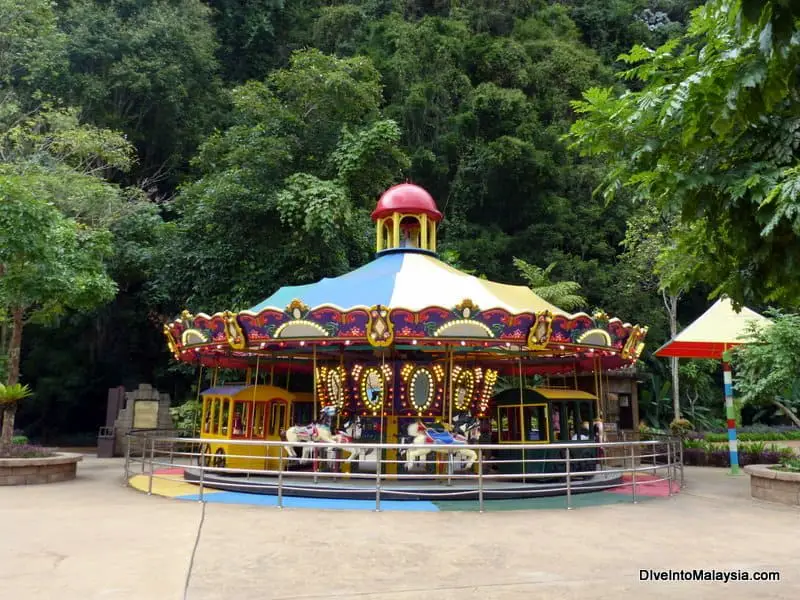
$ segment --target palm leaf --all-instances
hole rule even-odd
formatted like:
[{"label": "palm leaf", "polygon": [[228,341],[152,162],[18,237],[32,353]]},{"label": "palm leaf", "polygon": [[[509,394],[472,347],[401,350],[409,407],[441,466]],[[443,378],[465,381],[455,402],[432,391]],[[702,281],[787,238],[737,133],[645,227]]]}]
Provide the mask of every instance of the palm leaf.
[{"label": "palm leaf", "polygon": [[0,404],[12,404],[29,397],[32,396],[33,392],[28,385],[16,384],[10,385],[0,384]]}]

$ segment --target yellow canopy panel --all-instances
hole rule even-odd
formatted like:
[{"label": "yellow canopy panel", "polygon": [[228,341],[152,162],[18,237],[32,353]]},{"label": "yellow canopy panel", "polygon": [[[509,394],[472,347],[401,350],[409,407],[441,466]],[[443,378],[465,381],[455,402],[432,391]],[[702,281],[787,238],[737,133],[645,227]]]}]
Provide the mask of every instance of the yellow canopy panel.
[{"label": "yellow canopy panel", "polygon": [[538,388],[533,388],[535,392],[550,400],[597,400],[596,396],[590,393],[584,391],[567,389],[553,388],[546,388],[536,387]]}]

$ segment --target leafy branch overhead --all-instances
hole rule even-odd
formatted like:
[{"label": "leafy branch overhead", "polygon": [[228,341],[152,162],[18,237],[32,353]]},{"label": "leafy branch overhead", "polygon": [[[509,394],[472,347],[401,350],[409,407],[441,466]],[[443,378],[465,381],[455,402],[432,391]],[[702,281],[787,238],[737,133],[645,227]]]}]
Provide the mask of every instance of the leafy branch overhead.
[{"label": "leafy branch overhead", "polygon": [[791,3],[772,1],[760,3],[725,0],[712,0],[694,11],[688,32],[653,50],[640,44],[619,58],[631,67],[621,75],[636,87],[620,94],[611,87],[589,89],[572,107],[582,116],[571,128],[572,146],[586,155],[600,156],[609,161],[609,170],[600,187],[608,200],[625,187],[639,199],[680,215],[683,227],[675,237],[677,255],[697,258],[681,276],[687,282],[709,282],[718,294],[723,290],[737,301],[796,301],[800,296],[800,279],[795,275],[800,267],[800,173],[797,162],[800,109],[796,66],[800,57],[798,37],[800,11]]},{"label": "leafy branch overhead", "polygon": [[800,426],[800,356],[800,314],[784,314],[774,311],[769,315],[773,322],[764,328],[751,323],[748,328],[746,342],[732,351],[735,377],[735,387],[744,402],[760,405],[773,405],[793,421],[796,425]]}]

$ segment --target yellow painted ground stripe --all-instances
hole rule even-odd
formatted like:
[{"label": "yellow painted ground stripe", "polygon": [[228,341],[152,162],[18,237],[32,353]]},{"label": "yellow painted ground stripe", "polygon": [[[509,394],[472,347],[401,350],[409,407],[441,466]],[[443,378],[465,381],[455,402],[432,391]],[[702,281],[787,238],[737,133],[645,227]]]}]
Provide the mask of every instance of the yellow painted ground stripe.
[{"label": "yellow painted ground stripe", "polygon": [[[158,475],[153,478],[152,489],[152,493],[156,495],[173,498],[180,496],[198,494],[198,486],[185,482],[181,475]],[[149,485],[149,476],[140,474],[134,476],[129,479],[129,484],[134,488],[140,491],[147,492]],[[205,494],[219,493],[219,490],[204,489]]]}]

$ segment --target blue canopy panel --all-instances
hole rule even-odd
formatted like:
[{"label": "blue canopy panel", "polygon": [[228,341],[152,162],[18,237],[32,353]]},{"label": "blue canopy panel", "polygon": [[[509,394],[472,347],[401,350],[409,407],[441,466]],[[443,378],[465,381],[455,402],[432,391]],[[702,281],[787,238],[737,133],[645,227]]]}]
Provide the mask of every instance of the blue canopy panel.
[{"label": "blue canopy panel", "polygon": [[211,388],[205,390],[201,392],[201,395],[212,395],[233,396],[245,389],[245,386],[239,385],[231,385],[229,386],[223,386]]},{"label": "blue canopy panel", "polygon": [[395,280],[402,267],[404,256],[401,252],[382,256],[353,271],[335,278],[325,278],[312,284],[282,287],[272,295],[248,310],[257,313],[266,308],[285,308],[295,299],[299,299],[307,305],[313,307],[325,304],[331,304],[344,309],[360,306],[389,305],[395,288]]}]

